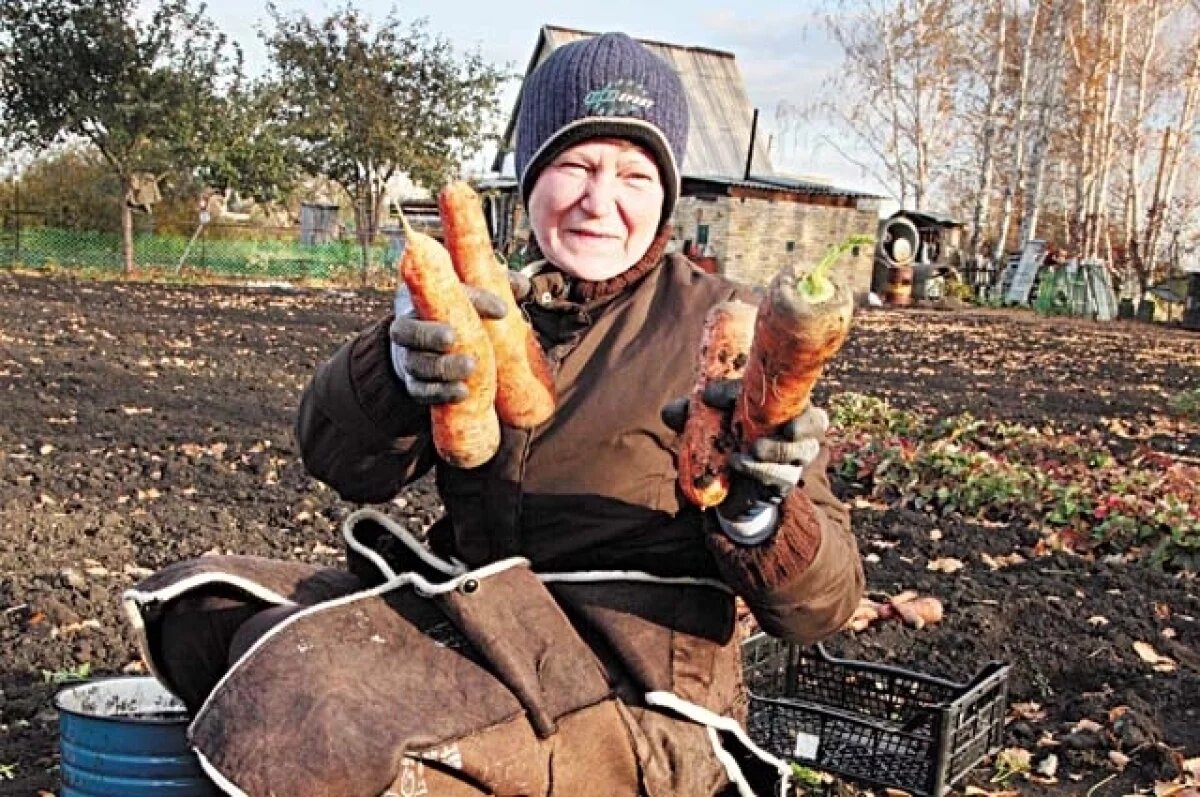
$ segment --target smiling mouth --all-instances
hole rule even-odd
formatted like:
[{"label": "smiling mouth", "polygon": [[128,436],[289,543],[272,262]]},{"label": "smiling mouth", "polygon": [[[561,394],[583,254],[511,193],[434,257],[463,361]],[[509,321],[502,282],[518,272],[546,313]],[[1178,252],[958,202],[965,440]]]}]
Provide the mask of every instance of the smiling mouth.
[{"label": "smiling mouth", "polygon": [[599,240],[615,240],[621,237],[616,234],[594,231],[578,229],[573,229],[568,231],[573,235],[579,236],[585,238]]}]

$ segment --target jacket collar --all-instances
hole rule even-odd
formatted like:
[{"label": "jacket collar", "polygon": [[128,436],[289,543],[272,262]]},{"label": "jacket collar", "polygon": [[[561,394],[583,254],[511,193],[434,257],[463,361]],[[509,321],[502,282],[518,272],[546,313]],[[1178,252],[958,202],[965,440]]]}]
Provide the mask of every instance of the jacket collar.
[{"label": "jacket collar", "polygon": [[532,288],[530,300],[542,306],[566,311],[595,308],[607,303],[637,283],[660,264],[672,231],[667,224],[660,230],[642,258],[625,271],[606,280],[591,281],[574,278],[562,271],[547,260],[538,260],[526,267],[525,274],[531,278]]}]

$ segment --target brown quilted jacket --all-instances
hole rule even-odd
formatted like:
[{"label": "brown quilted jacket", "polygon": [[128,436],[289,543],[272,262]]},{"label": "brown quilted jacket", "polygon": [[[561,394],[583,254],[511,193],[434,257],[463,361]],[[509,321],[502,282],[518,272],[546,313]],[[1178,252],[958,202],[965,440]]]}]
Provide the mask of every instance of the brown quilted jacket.
[{"label": "brown quilted jacket", "polygon": [[785,499],[779,532],[762,546],[744,549],[717,532],[714,519],[685,502],[676,487],[678,435],[661,421],[660,407],[690,390],[705,313],[713,304],[735,297],[755,301],[745,287],[699,270],[679,255],[669,255],[631,284],[588,301],[576,301],[569,280],[554,268],[540,272],[523,307],[551,361],[559,400],[554,418],[530,432],[505,427],[500,451],[490,463],[473,470],[460,470],[438,460],[430,440],[428,410],[409,399],[391,366],[387,316],[339,349],[303,392],[296,432],[307,469],[349,501],[368,503],[389,501],[402,487],[434,468],[447,513],[430,533],[435,549],[476,567],[515,554],[530,559],[535,571],[638,570],[665,576],[723,577],[746,601],[765,631],[797,641],[814,641],[832,634],[851,614],[863,589],[861,565],[846,509],[830,492],[824,455],[806,472],[803,486]]}]

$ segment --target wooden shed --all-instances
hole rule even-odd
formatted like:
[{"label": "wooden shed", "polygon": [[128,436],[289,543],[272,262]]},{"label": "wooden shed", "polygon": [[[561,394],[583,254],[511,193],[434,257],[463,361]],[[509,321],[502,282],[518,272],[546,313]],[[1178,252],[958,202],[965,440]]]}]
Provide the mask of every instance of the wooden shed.
[{"label": "wooden shed", "polygon": [[[681,166],[683,181],[681,197],[673,216],[673,249],[684,251],[705,268],[750,284],[765,284],[778,269],[794,258],[817,258],[827,247],[852,234],[873,234],[876,229],[880,197],[775,173],[765,141],[756,134],[756,122],[734,54],[716,49],[638,39],[675,68],[686,90],[691,120],[687,150]],[[511,159],[516,143],[516,121],[522,99],[518,94],[492,168],[508,178],[490,181],[493,207],[508,207],[516,214],[513,220],[493,224],[498,247],[509,250],[522,236],[518,197],[505,203],[497,195],[517,191]],[[526,74],[538,66],[556,47],[597,33],[546,25],[541,28]],[[851,282],[860,298],[868,292],[871,274],[871,253],[861,251],[851,269]]]}]

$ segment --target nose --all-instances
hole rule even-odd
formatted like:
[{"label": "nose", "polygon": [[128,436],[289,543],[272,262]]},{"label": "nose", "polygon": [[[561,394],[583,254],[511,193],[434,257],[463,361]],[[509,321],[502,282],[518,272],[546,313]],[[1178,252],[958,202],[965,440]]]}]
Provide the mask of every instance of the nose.
[{"label": "nose", "polygon": [[580,201],[581,207],[590,215],[596,217],[607,215],[614,208],[617,196],[618,180],[616,175],[609,173],[605,170],[598,170],[590,176]]}]

